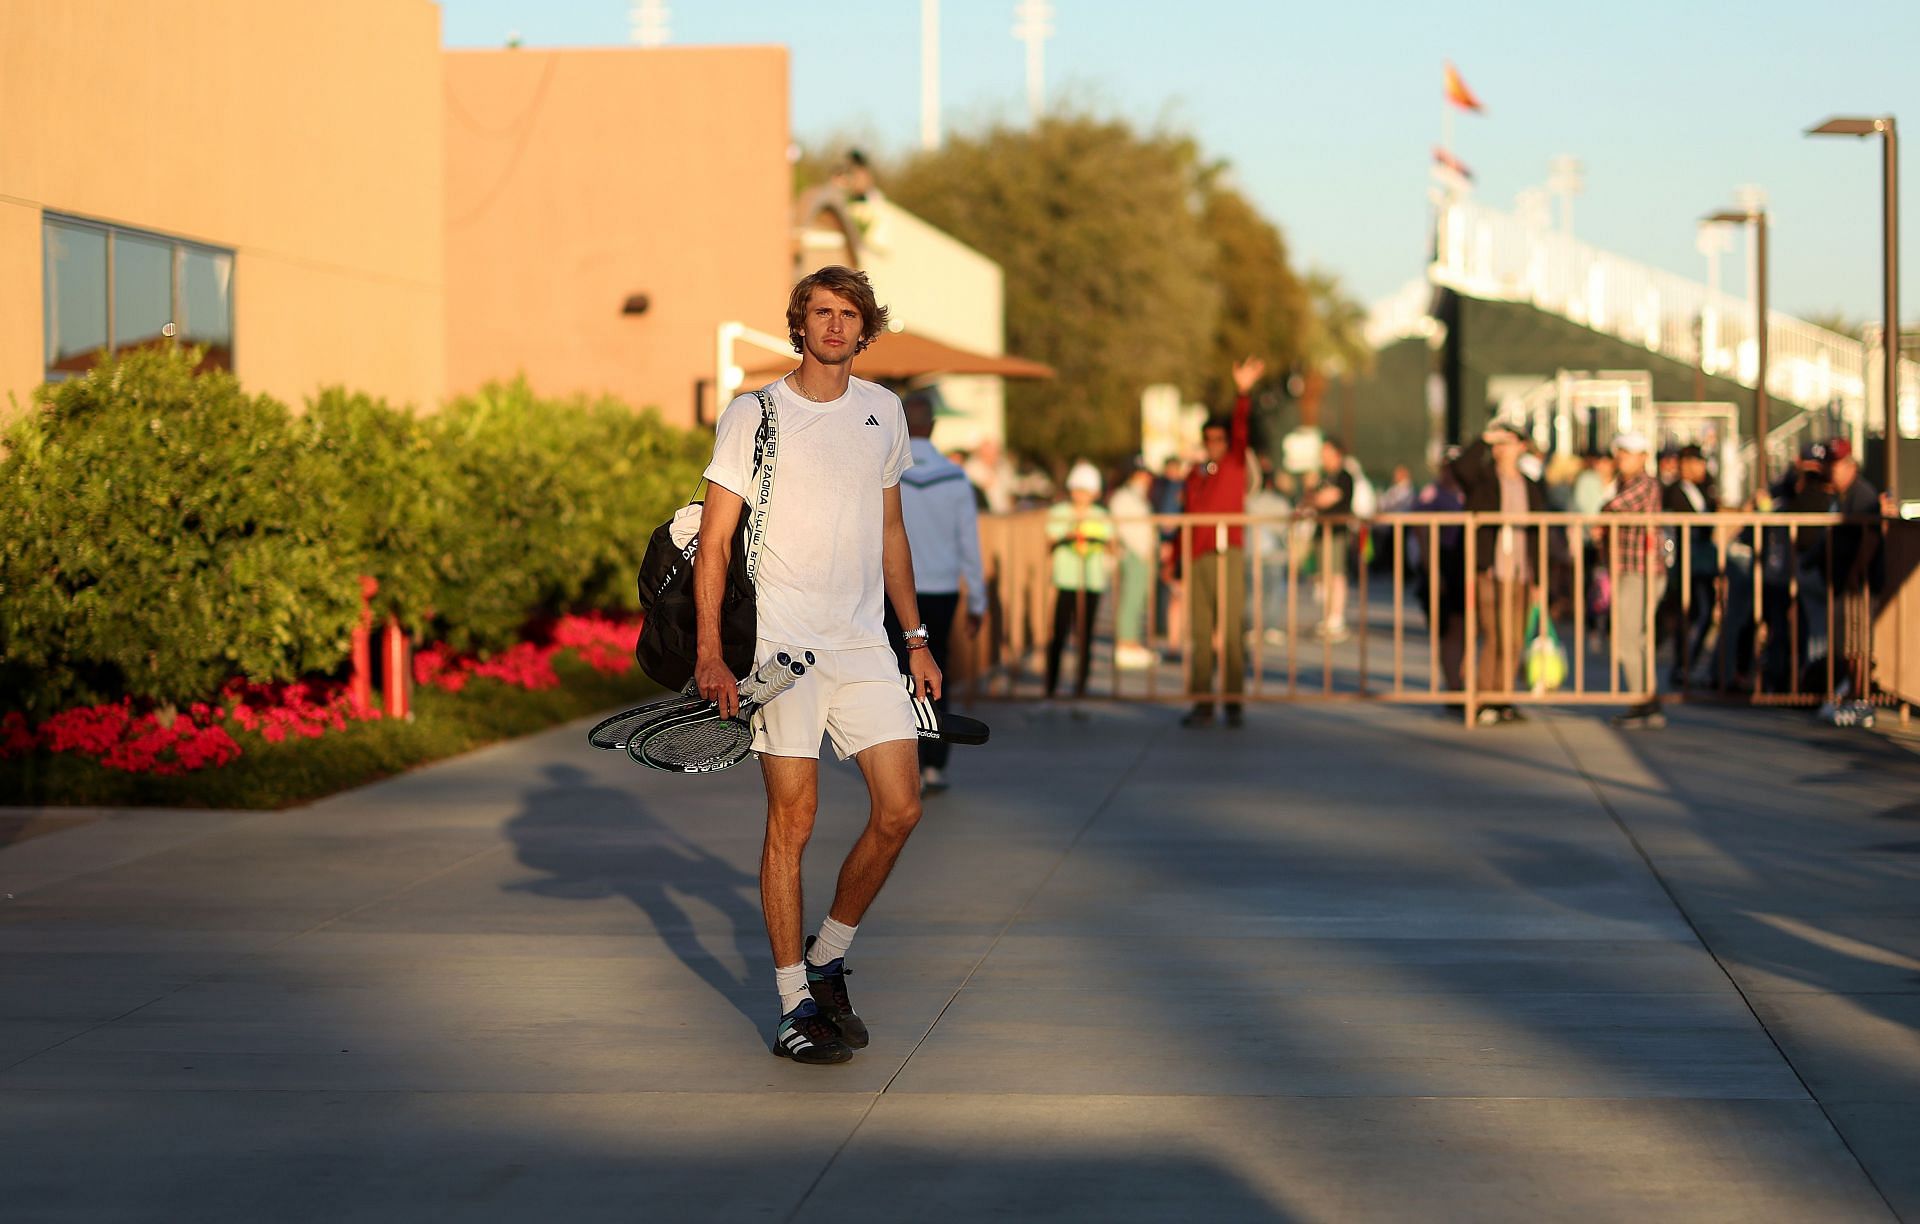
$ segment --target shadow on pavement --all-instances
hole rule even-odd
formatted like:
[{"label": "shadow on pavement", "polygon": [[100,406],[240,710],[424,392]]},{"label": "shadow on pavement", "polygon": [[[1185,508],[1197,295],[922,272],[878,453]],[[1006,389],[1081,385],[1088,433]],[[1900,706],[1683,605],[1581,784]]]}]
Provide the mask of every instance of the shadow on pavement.
[{"label": "shadow on pavement", "polygon": [[764,983],[745,981],[705,947],[683,902],[702,901],[728,918],[737,955],[749,966],[766,959],[757,877],[742,871],[652,816],[644,802],[627,792],[595,784],[589,774],[573,765],[553,764],[543,770],[549,784],[526,793],[521,811],[503,826],[522,865],[547,874],[540,880],[504,886],[559,900],[597,900],[610,895],[622,895],[648,916],[659,936],[679,960],[758,1027],[765,1021],[764,1011],[748,1004],[764,993]]},{"label": "shadow on pavement", "polygon": [[[317,1110],[309,1100],[226,1094],[134,1094],[79,1111],[41,1098],[0,1116],[0,1136],[16,1158],[5,1178],[9,1219],[195,1220],[208,1224],[318,1224],[340,1220],[629,1221],[831,1220],[836,1224],[904,1220],[1094,1220],[1115,1224],[1182,1219],[1235,1224],[1283,1224],[1298,1217],[1274,1204],[1234,1171],[1200,1153],[1144,1150],[1139,1142],[1086,1146],[1063,1139],[1064,1152],[1012,1151],[990,1140],[959,1151],[936,1141],[864,1143],[858,1133],[822,1179],[818,1172],[855,1124],[857,1104],[809,1125],[805,1100],[768,1103],[759,1121],[722,1108],[715,1099],[669,1103],[652,1112],[637,1098],[617,1094],[572,1100],[459,1095],[434,1099],[348,1096]],[[102,1176],[97,1153],[140,1125],[173,1132]]]}]

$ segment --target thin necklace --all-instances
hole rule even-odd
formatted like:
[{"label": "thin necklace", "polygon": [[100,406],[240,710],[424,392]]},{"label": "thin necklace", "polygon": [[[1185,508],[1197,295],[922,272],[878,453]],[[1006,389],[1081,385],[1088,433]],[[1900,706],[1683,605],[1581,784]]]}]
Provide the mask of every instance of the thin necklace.
[{"label": "thin necklace", "polygon": [[788,386],[810,402],[823,403],[830,401],[822,400],[810,393],[800,384],[796,371],[785,378]]}]

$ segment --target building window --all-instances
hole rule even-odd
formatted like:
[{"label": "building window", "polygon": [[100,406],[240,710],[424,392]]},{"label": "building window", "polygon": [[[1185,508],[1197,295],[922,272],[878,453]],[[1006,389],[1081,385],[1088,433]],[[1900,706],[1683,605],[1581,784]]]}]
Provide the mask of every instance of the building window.
[{"label": "building window", "polygon": [[45,375],[52,382],[92,368],[103,351],[116,353],[175,343],[206,346],[201,369],[232,369],[234,252],[151,233],[90,221],[49,215],[43,220]]}]

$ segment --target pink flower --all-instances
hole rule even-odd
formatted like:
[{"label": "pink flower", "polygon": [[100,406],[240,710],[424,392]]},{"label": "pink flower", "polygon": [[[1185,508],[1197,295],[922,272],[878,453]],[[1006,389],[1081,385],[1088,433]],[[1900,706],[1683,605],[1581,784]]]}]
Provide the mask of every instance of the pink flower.
[{"label": "pink flower", "polygon": [[[136,711],[130,699],[62,711],[33,726],[22,713],[0,714],[0,759],[38,751],[75,753],[97,759],[105,768],[167,776],[221,767],[239,758],[244,750],[224,723],[276,744],[345,730],[354,722],[380,719],[380,709],[356,712],[344,684],[326,679],[264,684],[237,677],[223,684],[214,699],[190,703],[163,726],[153,710]],[[639,629],[639,620],[594,614],[564,616],[549,625],[542,641],[522,641],[483,659],[453,653],[443,642],[414,652],[414,682],[458,694],[477,676],[532,692],[560,685],[553,658],[560,650],[572,650],[586,665],[605,674],[622,674],[634,667],[632,653]]]},{"label": "pink flower", "polygon": [[616,618],[594,614],[564,616],[552,627],[551,640],[556,646],[572,649],[590,667],[604,674],[623,674],[634,666],[633,653],[639,635],[640,621],[636,618]]}]

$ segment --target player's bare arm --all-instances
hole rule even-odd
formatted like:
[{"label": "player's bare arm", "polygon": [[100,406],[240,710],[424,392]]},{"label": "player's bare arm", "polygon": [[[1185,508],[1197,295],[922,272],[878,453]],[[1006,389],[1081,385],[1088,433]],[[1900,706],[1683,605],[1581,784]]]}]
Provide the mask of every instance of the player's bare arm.
[{"label": "player's bare arm", "polygon": [[696,604],[697,654],[694,679],[701,696],[714,703],[723,717],[733,717],[739,706],[736,680],[724,661],[720,627],[722,606],[734,539],[745,504],[740,496],[718,485],[709,484],[703,508],[693,576]]},{"label": "player's bare arm", "polygon": [[[918,608],[911,553],[902,510],[900,487],[896,484],[883,490],[885,522],[884,526],[882,564],[886,593],[902,626],[918,626],[923,623]],[[941,672],[928,650],[916,649],[908,653],[909,672],[915,682],[916,692],[930,700],[940,698],[942,682]]]}]

